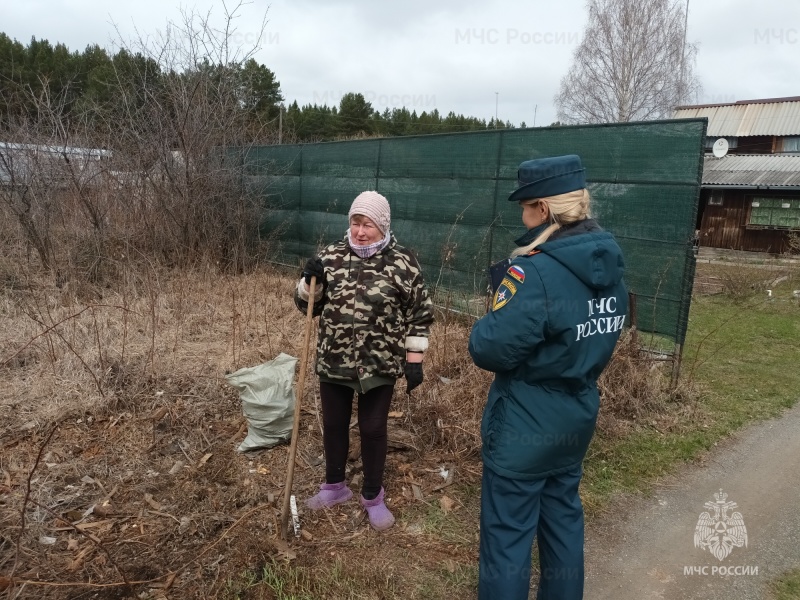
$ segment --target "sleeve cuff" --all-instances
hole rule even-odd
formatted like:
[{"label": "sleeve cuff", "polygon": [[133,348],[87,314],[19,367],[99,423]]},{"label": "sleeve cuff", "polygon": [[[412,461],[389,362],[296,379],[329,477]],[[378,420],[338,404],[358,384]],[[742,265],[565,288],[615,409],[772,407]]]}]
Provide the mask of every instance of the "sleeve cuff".
[{"label": "sleeve cuff", "polygon": [[[304,278],[301,278],[298,282],[297,286],[297,290],[298,296],[302,301],[308,302],[309,298],[309,289],[305,282]],[[322,297],[324,289],[322,285],[316,285],[315,288],[315,295],[314,300],[315,302],[319,301]]]},{"label": "sleeve cuff", "polygon": [[419,336],[408,336],[405,340],[405,350],[413,352],[423,352],[427,350],[429,345],[428,338]]}]

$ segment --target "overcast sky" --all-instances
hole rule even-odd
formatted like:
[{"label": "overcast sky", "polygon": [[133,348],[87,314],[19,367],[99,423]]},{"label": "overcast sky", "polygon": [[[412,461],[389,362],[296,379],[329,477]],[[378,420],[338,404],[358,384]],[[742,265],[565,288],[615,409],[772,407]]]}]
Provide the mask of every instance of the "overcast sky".
[{"label": "overcast sky", "polygon": [[[361,92],[377,110],[404,106],[419,113],[435,109],[488,119],[496,115],[517,125],[548,125],[557,119],[553,98],[570,63],[586,22],[585,0],[494,0],[407,0],[398,3],[373,0],[256,0],[240,8],[234,40],[249,48],[255,43],[264,13],[268,21],[257,60],[275,72],[287,103],[337,105],[342,93]],[[699,45],[697,71],[703,88],[700,103],[730,102],[743,99],[800,96],[800,0],[689,0],[688,41]],[[130,40],[136,30],[148,36],[164,30],[168,20],[180,21],[182,7],[205,14],[211,9],[211,21],[220,27],[225,19],[221,1],[205,0],[183,3],[159,0],[114,3],[98,0],[5,0],[0,30],[26,45],[32,37],[66,44],[72,50],[82,50],[92,42],[113,50],[121,35]]]}]

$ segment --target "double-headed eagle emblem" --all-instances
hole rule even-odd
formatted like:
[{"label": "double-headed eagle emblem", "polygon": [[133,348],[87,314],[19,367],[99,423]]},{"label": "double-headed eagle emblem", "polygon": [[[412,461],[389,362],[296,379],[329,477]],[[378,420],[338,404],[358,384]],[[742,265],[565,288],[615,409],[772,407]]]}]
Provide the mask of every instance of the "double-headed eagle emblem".
[{"label": "double-headed eagle emblem", "polygon": [[736,511],[728,515],[728,511],[737,508],[737,503],[727,501],[728,495],[720,489],[719,493],[714,494],[715,502],[707,502],[703,505],[711,512],[704,512],[699,516],[694,535],[694,545],[703,549],[708,549],[720,562],[729,555],[735,547],[747,546],[747,532],[741,512]]}]

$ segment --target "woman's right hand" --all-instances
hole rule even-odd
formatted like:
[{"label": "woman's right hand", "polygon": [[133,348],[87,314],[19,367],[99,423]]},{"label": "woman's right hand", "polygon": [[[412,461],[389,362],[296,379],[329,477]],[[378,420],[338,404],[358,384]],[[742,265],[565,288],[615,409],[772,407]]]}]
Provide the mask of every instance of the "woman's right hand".
[{"label": "woman's right hand", "polygon": [[305,283],[310,286],[311,278],[313,276],[315,277],[318,284],[323,282],[325,275],[323,263],[319,257],[314,257],[308,259],[302,273]]}]

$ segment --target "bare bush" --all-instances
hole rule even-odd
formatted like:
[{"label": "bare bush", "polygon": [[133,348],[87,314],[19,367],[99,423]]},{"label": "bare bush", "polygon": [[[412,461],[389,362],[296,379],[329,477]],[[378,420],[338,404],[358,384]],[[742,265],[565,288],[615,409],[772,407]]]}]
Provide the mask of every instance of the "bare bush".
[{"label": "bare bush", "polygon": [[134,244],[151,250],[168,264],[187,266],[209,261],[242,271],[257,252],[254,245],[258,238],[259,202],[242,187],[244,167],[241,152],[227,149],[254,141],[271,141],[268,130],[252,131],[243,106],[243,67],[256,48],[245,50],[232,45],[234,12],[226,14],[225,26],[220,31],[211,25],[207,16],[184,11],[182,23],[170,23],[164,33],[154,40],[142,38],[126,44],[126,50],[132,58],[124,71],[116,71],[116,84],[124,99],[107,116],[107,130],[119,132],[119,170],[132,180],[122,187],[128,194],[128,203],[145,226],[136,229],[140,237]]},{"label": "bare bush", "polygon": [[748,263],[744,259],[734,259],[731,264],[718,265],[715,271],[716,276],[721,282],[723,286],[723,293],[734,302],[740,303],[751,298],[756,294],[764,294],[772,282],[777,276],[774,271],[765,269],[762,265]]},{"label": "bare bush", "polygon": [[598,429],[605,434],[618,435],[625,432],[634,424],[650,424],[674,420],[676,416],[675,405],[687,405],[693,396],[690,383],[681,380],[676,387],[671,385],[669,372],[667,368],[669,364],[652,354],[644,352],[639,343],[635,330],[625,329],[621,337],[610,362],[598,381],[598,385],[601,395],[601,409],[598,421]]},{"label": "bare bush", "polygon": [[73,279],[101,286],[118,277],[123,266],[131,262],[186,267],[209,264],[239,273],[256,265],[265,251],[258,229],[265,210],[260,192],[247,186],[246,146],[271,142],[278,132],[269,120],[271,106],[282,98],[270,71],[251,60],[259,40],[249,50],[233,44],[238,6],[231,12],[226,10],[222,27],[212,22],[209,14],[183,11],[181,23],[169,23],[161,35],[120,42],[122,47],[110,64],[114,71],[107,79],[108,91],[102,98],[87,97],[68,105],[64,97],[50,97],[45,84],[14,90],[31,112],[4,115],[0,130],[7,141],[0,151],[0,169],[5,183],[0,188],[3,208],[17,223],[20,239],[37,254],[39,264],[62,281]]},{"label": "bare bush", "polygon": [[793,255],[800,254],[800,233],[794,232],[788,233],[786,238],[787,250],[787,254]]}]

